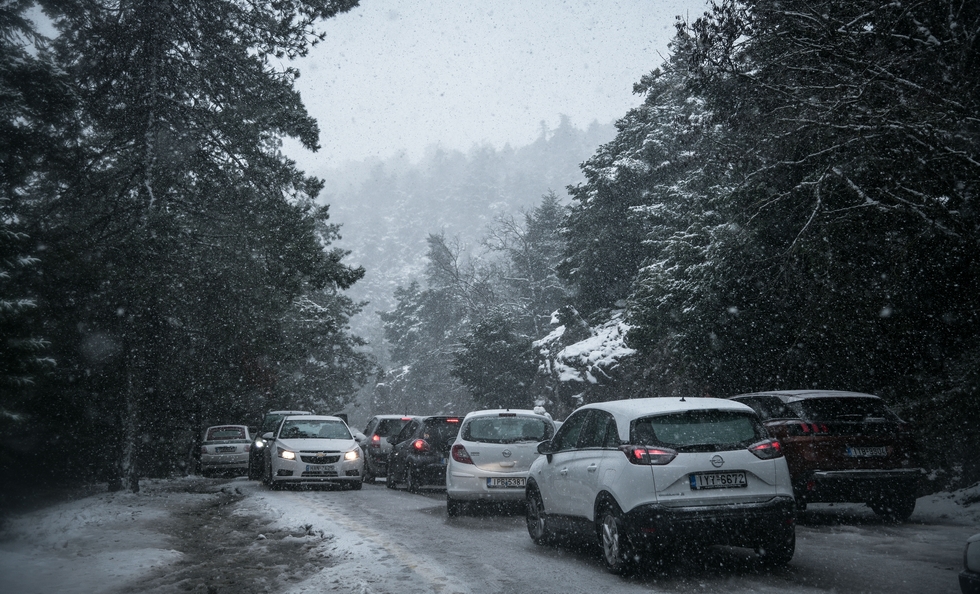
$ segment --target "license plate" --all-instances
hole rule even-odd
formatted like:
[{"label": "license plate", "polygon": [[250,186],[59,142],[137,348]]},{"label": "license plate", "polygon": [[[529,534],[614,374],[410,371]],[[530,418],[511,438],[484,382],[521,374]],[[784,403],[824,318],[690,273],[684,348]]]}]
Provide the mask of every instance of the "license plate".
[{"label": "license plate", "polygon": [[747,487],[747,481],[745,472],[727,472],[725,473],[697,473],[690,475],[690,482],[692,490],[697,490],[723,488],[740,488]]},{"label": "license plate", "polygon": [[332,467],[328,465],[311,465],[307,464],[306,467],[306,472],[324,472],[332,469]]},{"label": "license plate", "polygon": [[487,484],[488,488],[524,488],[526,483],[526,478],[522,477],[515,477],[511,478],[487,478]]},{"label": "license plate", "polygon": [[216,452],[221,453],[228,453],[235,452],[237,448],[234,446],[220,446],[216,447]]},{"label": "license plate", "polygon": [[883,446],[857,447],[853,447],[847,446],[847,455],[851,457],[887,457],[887,447]]}]

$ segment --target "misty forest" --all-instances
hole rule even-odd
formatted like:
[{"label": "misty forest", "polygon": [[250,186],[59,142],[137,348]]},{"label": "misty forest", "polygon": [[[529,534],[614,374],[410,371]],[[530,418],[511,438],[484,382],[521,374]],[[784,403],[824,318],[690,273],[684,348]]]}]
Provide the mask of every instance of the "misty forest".
[{"label": "misty forest", "polygon": [[[545,406],[558,420],[586,402],[649,396],[727,396],[764,389],[826,388],[881,395],[917,431],[931,490],[957,488],[980,480],[980,101],[980,3],[970,0],[717,0],[699,17],[678,21],[668,56],[635,83],[635,107],[616,121],[578,129],[566,118],[525,147],[476,145],[468,152],[433,149],[418,163],[393,158],[304,173],[282,151],[287,137],[316,150],[321,132],[293,85],[300,72],[290,65],[321,38],[320,22],[355,7],[357,0],[131,0],[9,0],[0,5],[0,471],[6,479],[38,484],[103,482],[138,491],[140,478],[186,473],[195,436],[212,423],[255,424],[266,410],[281,408],[350,413],[352,421],[379,413],[463,413],[477,408]],[[42,35],[30,14],[38,4],[56,33]]]}]

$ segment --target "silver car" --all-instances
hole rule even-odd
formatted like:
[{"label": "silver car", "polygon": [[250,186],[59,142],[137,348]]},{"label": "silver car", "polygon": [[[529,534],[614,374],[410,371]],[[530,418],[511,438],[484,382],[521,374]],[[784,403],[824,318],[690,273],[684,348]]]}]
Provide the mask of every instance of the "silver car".
[{"label": "silver car", "polygon": [[489,501],[493,502],[522,501],[529,468],[538,455],[537,444],[551,439],[555,432],[555,424],[547,413],[529,410],[496,409],[471,412],[465,416],[449,456],[446,478],[448,516],[457,516],[467,501]]},{"label": "silver car", "polygon": [[200,471],[202,476],[210,476],[214,474],[232,472],[244,474],[248,471],[249,455],[251,443],[248,427],[240,425],[222,425],[207,428],[204,433],[200,456]]},{"label": "silver car", "polygon": [[266,467],[265,483],[274,489],[284,485],[335,484],[347,489],[360,489],[362,484],[363,460],[360,448],[345,422],[338,417],[314,415],[285,416],[275,433],[271,432],[262,435],[268,444],[265,451]]}]

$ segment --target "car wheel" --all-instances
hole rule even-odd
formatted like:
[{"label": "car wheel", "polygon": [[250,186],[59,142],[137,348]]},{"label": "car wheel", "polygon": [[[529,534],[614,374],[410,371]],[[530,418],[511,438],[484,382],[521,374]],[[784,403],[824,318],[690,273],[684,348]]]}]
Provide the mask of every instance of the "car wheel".
[{"label": "car wheel", "polygon": [[363,485],[363,481],[350,481],[345,484],[345,488],[351,490],[361,490]]},{"label": "car wheel", "polygon": [[464,504],[463,502],[452,498],[447,495],[447,515],[450,517],[457,517],[462,514],[462,509]]},{"label": "car wheel", "polygon": [[529,535],[534,543],[540,545],[547,544],[552,541],[553,536],[548,519],[545,513],[542,499],[539,491],[535,487],[528,490],[526,497],[526,523]]},{"label": "car wheel", "polygon": [[392,472],[392,468],[389,465],[389,471],[386,477],[385,484],[386,488],[391,489],[395,489],[397,485],[394,472]]},{"label": "car wheel", "polygon": [[792,559],[795,553],[795,544],[796,540],[795,531],[795,527],[791,527],[789,532],[784,534],[770,542],[761,545],[756,547],[756,551],[759,555],[763,564],[769,567],[781,567],[787,565]]},{"label": "car wheel", "polygon": [[366,462],[363,469],[362,482],[369,483],[374,483],[376,478],[373,472],[369,468],[368,464]]},{"label": "car wheel", "polygon": [[412,493],[420,493],[420,484],[418,480],[417,472],[413,470],[409,465],[406,471],[406,476],[407,490]]},{"label": "car wheel", "polygon": [[272,490],[278,490],[280,486],[274,478],[272,472],[272,466],[270,463],[267,473],[265,482],[268,487]]},{"label": "car wheel", "polygon": [[635,565],[632,550],[627,537],[622,528],[622,513],[616,503],[610,502],[601,506],[600,512],[596,515],[598,538],[602,551],[603,561],[608,571],[614,574],[621,575],[629,573]]},{"label": "car wheel", "polygon": [[890,496],[884,496],[880,499],[869,501],[868,504],[877,516],[890,521],[901,522],[907,521],[913,512],[916,504],[916,499],[913,493],[900,493]]}]

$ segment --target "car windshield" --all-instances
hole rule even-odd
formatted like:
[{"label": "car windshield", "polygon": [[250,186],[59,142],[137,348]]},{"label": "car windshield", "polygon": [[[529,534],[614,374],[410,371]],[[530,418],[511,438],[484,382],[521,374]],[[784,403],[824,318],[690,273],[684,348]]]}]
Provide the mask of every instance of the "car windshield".
[{"label": "car windshield", "polygon": [[382,419],[379,423],[377,428],[374,433],[382,437],[388,437],[397,434],[410,419],[400,419]]},{"label": "car windshield", "polygon": [[279,434],[279,438],[326,439],[352,439],[349,429],[341,420],[319,420],[295,419],[284,421]]},{"label": "car windshield", "polygon": [[696,410],[654,416],[638,419],[631,424],[630,435],[631,443],[639,445],[650,445],[667,447],[681,451],[717,451],[744,447],[767,437],[766,431],[754,414],[740,411],[712,410]]},{"label": "car windshield", "polygon": [[463,428],[463,439],[471,442],[496,443],[540,442],[551,438],[553,433],[552,425],[544,419],[538,417],[520,416],[488,416],[471,419]]},{"label": "car windshield", "polygon": [[824,422],[861,421],[879,419],[894,421],[899,421],[898,417],[878,398],[849,397],[843,398],[822,397],[803,400],[788,403],[789,407],[803,419],[812,422]]},{"label": "car windshield", "polygon": [[240,440],[246,440],[245,427],[215,427],[209,429],[205,440],[207,441]]}]

